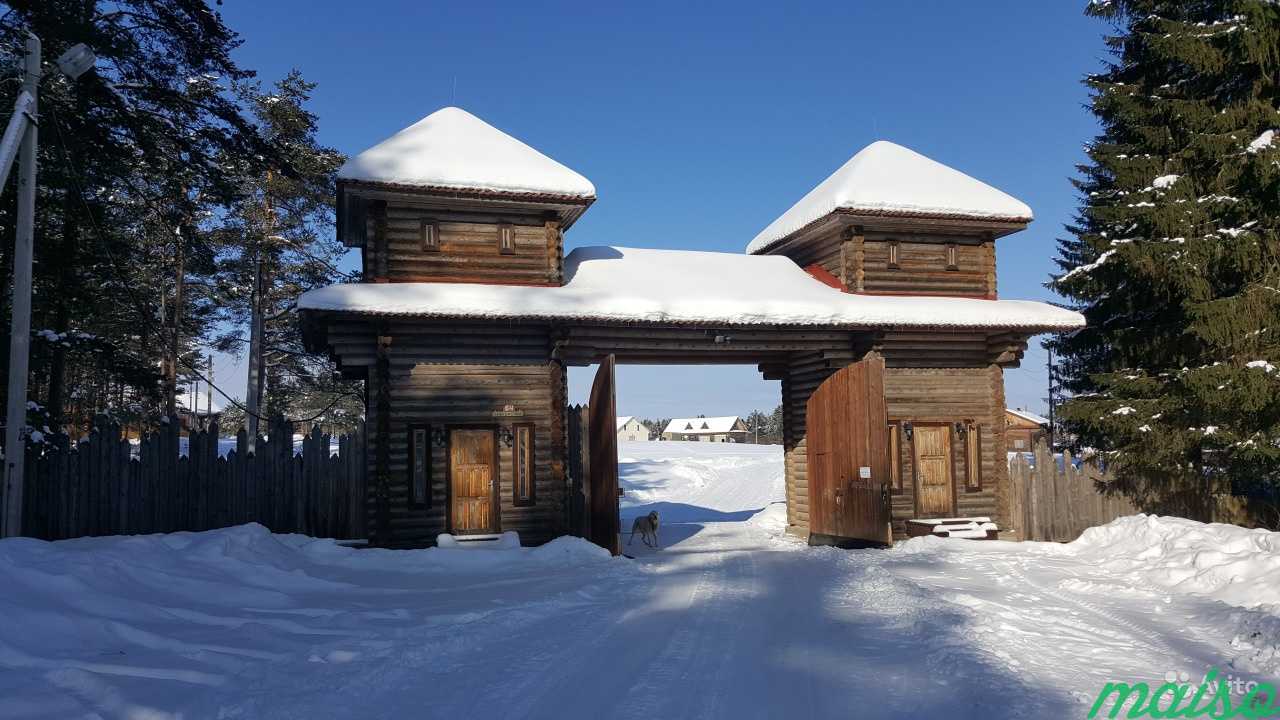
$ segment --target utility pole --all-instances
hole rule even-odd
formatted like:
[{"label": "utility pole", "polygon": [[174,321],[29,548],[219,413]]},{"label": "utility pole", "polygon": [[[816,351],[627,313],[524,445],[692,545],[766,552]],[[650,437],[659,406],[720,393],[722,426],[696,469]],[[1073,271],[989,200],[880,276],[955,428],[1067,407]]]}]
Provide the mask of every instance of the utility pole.
[{"label": "utility pole", "polygon": [[[3,537],[13,537],[21,534],[26,437],[27,381],[29,359],[34,213],[37,170],[36,166],[38,93],[41,73],[41,42],[34,34],[28,34],[22,92],[30,100],[23,109],[21,95],[9,128],[15,121],[26,124],[21,143],[17,197],[17,218],[15,246],[6,425]],[[5,140],[10,140],[7,127]],[[26,120],[17,118],[20,112]]]},{"label": "utility pole", "polygon": [[[21,534],[24,471],[26,442],[27,378],[29,362],[33,244],[37,170],[37,128],[38,94],[41,77],[41,43],[38,37],[27,32],[23,81],[13,112],[0,143],[0,189],[4,186],[17,154],[20,168],[17,193],[17,216],[14,258],[14,270],[4,456],[3,483],[0,487],[0,537],[13,537]],[[97,59],[87,46],[80,44],[71,48],[57,59],[58,70],[73,81],[93,65]]]},{"label": "utility pole", "polygon": [[1046,345],[1047,355],[1048,396],[1049,424],[1048,437],[1049,447],[1051,452],[1055,450],[1056,422],[1055,414],[1056,410],[1057,389],[1053,357],[1053,349],[1051,345]]}]

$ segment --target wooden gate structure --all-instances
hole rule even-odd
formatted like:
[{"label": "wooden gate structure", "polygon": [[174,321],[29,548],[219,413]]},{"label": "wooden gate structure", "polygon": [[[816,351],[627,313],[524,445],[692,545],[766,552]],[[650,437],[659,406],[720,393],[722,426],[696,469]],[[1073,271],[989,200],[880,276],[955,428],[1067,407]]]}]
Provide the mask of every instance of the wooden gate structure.
[{"label": "wooden gate structure", "polygon": [[[420,546],[458,528],[447,451],[451,427],[493,427],[492,527],[516,531],[530,545],[576,531],[616,551],[616,451],[604,440],[614,438],[613,364],[745,364],[780,382],[789,531],[813,541],[883,543],[887,512],[897,535],[907,519],[942,510],[931,502],[951,492],[947,513],[1008,517],[1002,369],[1016,366],[1031,334],[1081,327],[1080,315],[1044,304],[996,299],[995,239],[1027,226],[1030,209],[999,191],[892,143],[874,143],[751,241],[745,254],[583,246],[565,255],[564,234],[596,199],[589,180],[461,109],[445,107],[349,160],[337,174],[337,237],[362,253],[362,281],[309,291],[298,302],[307,347],[330,353],[346,376],[367,381],[368,521],[376,544]],[[567,407],[567,367],[601,363],[588,413]],[[968,198],[965,208],[946,205],[955,196]],[[871,199],[867,205],[845,206],[847,198]]]},{"label": "wooden gate structure", "polygon": [[600,365],[593,383],[589,403],[589,466],[588,475],[590,512],[589,539],[617,555],[620,551],[619,489],[616,422],[615,376],[615,358],[610,354]]},{"label": "wooden gate structure", "polygon": [[878,353],[870,353],[867,357],[835,372],[809,397],[806,410],[810,429],[806,453],[809,487],[811,540],[847,546],[885,545],[892,541],[891,525],[888,428],[883,392],[884,360]]}]

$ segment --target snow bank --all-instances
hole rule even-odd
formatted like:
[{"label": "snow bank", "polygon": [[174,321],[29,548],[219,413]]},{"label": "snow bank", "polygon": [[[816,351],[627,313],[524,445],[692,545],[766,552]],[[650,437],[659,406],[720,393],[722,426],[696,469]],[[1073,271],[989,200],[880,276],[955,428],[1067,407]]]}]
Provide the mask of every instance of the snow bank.
[{"label": "snow bank", "polygon": [[573,566],[611,560],[612,556],[609,551],[582,538],[569,536],[562,536],[540,546],[528,549],[528,556],[541,563],[554,566]]},{"label": "snow bank", "polygon": [[1250,142],[1245,151],[1250,154],[1256,154],[1272,146],[1277,131],[1273,129],[1269,129]]},{"label": "snow bank", "polygon": [[1040,302],[960,298],[871,296],[845,293],[817,281],[787,257],[708,252],[584,246],[566,256],[566,284],[562,287],[544,287],[438,283],[359,283],[336,285],[309,291],[299,298],[299,308],[306,310],[428,317],[504,319],[578,319],[673,323],[712,323],[736,326],[756,324],[849,327],[1012,328],[1031,330],[1071,330],[1085,325],[1081,314]]},{"label": "snow bank", "polygon": [[1280,533],[1260,529],[1252,530],[1226,524],[1206,524],[1186,519],[1139,514],[1117,519],[1106,525],[1089,529],[1067,547],[1105,570],[1123,574],[1137,584],[1150,584],[1174,592],[1205,596],[1236,606],[1251,608],[1266,604],[1280,605]]},{"label": "snow bank", "polygon": [[1028,206],[1010,195],[905,147],[886,141],[877,141],[863,149],[758,234],[747,246],[746,253],[761,253],[781,239],[836,210],[845,210],[869,214],[914,215],[987,219],[1025,223],[1032,221],[1033,213]]}]

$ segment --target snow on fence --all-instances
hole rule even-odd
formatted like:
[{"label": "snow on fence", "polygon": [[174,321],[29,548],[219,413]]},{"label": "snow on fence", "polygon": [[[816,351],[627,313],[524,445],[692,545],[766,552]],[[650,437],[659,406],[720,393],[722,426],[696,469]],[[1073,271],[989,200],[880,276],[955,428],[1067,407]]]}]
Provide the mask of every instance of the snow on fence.
[{"label": "snow on fence", "polygon": [[275,532],[298,532],[320,537],[364,538],[365,442],[362,432],[338,437],[338,453],[331,453],[331,438],[317,427],[303,437],[300,454],[296,452],[292,424],[282,420],[272,421],[268,438],[259,440],[250,452],[247,433],[241,428],[234,449],[219,457],[217,424],[183,438],[176,418],[155,433],[144,436],[135,450],[116,424],[97,426],[89,437],[72,444],[65,436],[27,450],[23,535],[51,540],[85,536],[207,530],[257,521]]},{"label": "snow on fence", "polygon": [[1012,516],[1018,525],[1019,537],[1026,540],[1069,542],[1078,538],[1084,530],[1140,511],[1124,496],[1105,493],[1105,486],[1111,478],[1093,463],[1077,463],[1068,451],[1056,457],[1043,442],[1037,445],[1032,458],[1023,453],[1014,454],[1008,463],[1012,495]]}]

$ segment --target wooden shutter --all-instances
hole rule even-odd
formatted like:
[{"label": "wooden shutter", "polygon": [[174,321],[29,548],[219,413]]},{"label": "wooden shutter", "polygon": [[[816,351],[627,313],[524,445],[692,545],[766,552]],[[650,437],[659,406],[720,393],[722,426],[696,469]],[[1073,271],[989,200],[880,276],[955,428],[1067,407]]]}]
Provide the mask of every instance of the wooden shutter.
[{"label": "wooden shutter", "polygon": [[431,450],[431,431],[429,425],[417,424],[409,426],[409,443],[408,482],[409,506],[415,508],[429,508],[431,504],[431,467],[432,463]]},{"label": "wooden shutter", "polygon": [[890,475],[891,491],[895,494],[901,493],[903,489],[901,458],[900,424],[895,422],[888,425],[888,443],[890,458],[889,471]]},{"label": "wooden shutter", "polygon": [[513,426],[513,441],[512,446],[513,467],[512,472],[514,497],[513,502],[515,506],[531,506],[536,504],[535,491],[535,466],[534,425],[530,423],[521,423]]},{"label": "wooden shutter", "polygon": [[956,243],[950,243],[946,245],[946,270],[958,270],[958,249]]},{"label": "wooden shutter", "polygon": [[966,434],[966,491],[975,492],[982,490],[981,466],[982,430],[981,426],[970,424]]},{"label": "wooden shutter", "polygon": [[900,268],[900,243],[895,240],[887,242],[888,260],[888,269],[895,270]]}]

